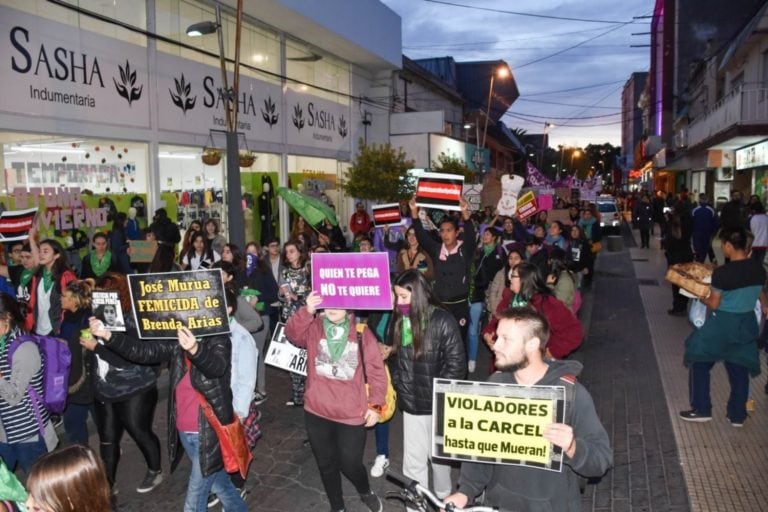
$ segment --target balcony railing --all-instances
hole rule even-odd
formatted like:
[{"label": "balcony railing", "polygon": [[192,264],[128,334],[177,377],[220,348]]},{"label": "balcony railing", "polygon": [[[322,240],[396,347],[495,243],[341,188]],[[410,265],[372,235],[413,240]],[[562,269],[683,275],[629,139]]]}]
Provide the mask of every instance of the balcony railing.
[{"label": "balcony railing", "polygon": [[692,121],[688,128],[687,141],[688,146],[694,146],[736,125],[768,124],[768,88],[752,88],[748,89],[740,88],[725,97],[718,102],[705,114]]}]

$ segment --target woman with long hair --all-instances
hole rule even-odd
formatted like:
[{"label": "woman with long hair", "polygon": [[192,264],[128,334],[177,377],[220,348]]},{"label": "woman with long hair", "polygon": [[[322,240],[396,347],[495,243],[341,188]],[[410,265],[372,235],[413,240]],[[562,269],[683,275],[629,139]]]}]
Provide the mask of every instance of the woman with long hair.
[{"label": "woman with long hair", "polygon": [[[550,337],[547,347],[546,356],[557,359],[563,359],[580,346],[583,338],[583,328],[580,322],[569,308],[554,296],[551,290],[547,287],[545,279],[534,264],[527,263],[520,263],[510,271],[510,286],[504,293],[503,298],[497,309],[497,313],[513,307],[531,307],[546,318],[550,326]],[[489,344],[493,345],[498,320],[498,316],[494,315],[484,330],[484,340]]]},{"label": "woman with long hair", "polygon": [[192,237],[195,233],[203,231],[203,226],[200,220],[192,220],[185,231],[181,246],[180,255],[186,254],[192,247]]},{"label": "woman with long hair", "polygon": [[574,311],[574,300],[577,292],[576,279],[575,275],[569,270],[566,258],[566,253],[558,248],[554,248],[550,255],[549,266],[550,270],[546,280],[547,284],[550,288],[557,299],[564,303],[568,308]]},{"label": "woman with long hair", "polygon": [[245,260],[241,250],[237,245],[230,243],[226,243],[223,247],[221,255],[221,261],[227,262],[232,264],[235,270],[234,277],[234,283],[239,290],[245,287],[247,283]]},{"label": "woman with long hair", "polygon": [[204,228],[207,247],[215,252],[215,253],[222,254],[226,242],[226,238],[220,234],[219,222],[216,219],[210,218],[205,221]]},{"label": "woman with long hair", "polygon": [[[89,324],[93,337],[80,339],[81,344],[95,355],[93,377],[95,394],[94,417],[100,440],[100,453],[107,472],[107,476],[114,493],[118,462],[120,457],[120,443],[125,430],[135,442],[143,454],[147,467],[145,477],[137,490],[140,494],[149,492],[162,482],[160,442],[153,430],[154,413],[158,401],[157,374],[153,367],[136,363],[123,357],[98,341],[94,336],[103,337],[94,332],[93,323],[101,321],[92,316]],[[107,273],[96,282],[95,290],[118,292],[123,311],[131,311],[130,294],[126,276],[115,273]],[[132,315],[126,315],[126,335],[138,338]],[[157,343],[153,340],[144,344]],[[107,330],[101,325],[99,330]]]},{"label": "woman with long hair", "polygon": [[467,372],[466,354],[458,324],[453,315],[443,308],[432,292],[432,287],[420,271],[411,269],[399,275],[394,282],[394,291],[396,302],[395,322],[391,333],[392,351],[388,361],[393,385],[397,393],[398,406],[403,413],[403,475],[427,485],[429,478],[429,467],[431,463],[433,478],[433,488],[440,499],[452,493],[451,466],[431,458],[432,417],[433,405],[432,396],[434,378],[463,379]]},{"label": "woman with long hair", "polygon": [[[411,225],[406,230],[405,235],[397,254],[396,263],[396,267],[397,275],[409,269],[416,269],[424,273],[425,278],[430,282],[433,278],[433,264],[431,258],[419,245],[415,230]],[[387,243],[389,227],[385,225],[384,232],[385,245],[390,248],[388,241]]]},{"label": "woman with long hair", "polygon": [[303,216],[296,216],[291,232],[291,239],[297,240],[301,240],[304,245],[307,249],[312,246],[316,245],[318,242],[317,235],[315,231],[306,221]]},{"label": "woman with long hair", "polygon": [[185,253],[180,256],[181,265],[183,270],[197,270],[203,268],[210,268],[211,265],[221,259],[221,255],[211,247],[207,246],[206,239],[206,235],[202,232],[197,232],[192,235],[192,240],[190,249]]},{"label": "woman with long hair", "polygon": [[476,251],[475,261],[473,266],[474,270],[472,294],[470,298],[470,310],[467,343],[468,372],[472,374],[475,370],[479,340],[481,319],[485,311],[485,305],[486,293],[497,273],[504,265],[503,251],[499,252],[497,232],[492,227],[488,227],[483,232],[480,246]]},{"label": "woman with long hair", "polygon": [[39,266],[32,278],[30,286],[30,294],[25,326],[27,331],[42,335],[58,335],[63,315],[63,311],[61,307],[61,293],[68,283],[77,278],[68,265],[65,250],[57,240],[46,239],[39,244]]},{"label": "woman with long hair", "polygon": [[508,252],[504,266],[495,275],[492,282],[486,292],[486,310],[491,316],[495,313],[502,298],[504,290],[508,288],[510,284],[509,279],[510,270],[518,264],[525,261],[525,246],[514,244],[507,245]]},{"label": "woman with long hair", "polygon": [[574,274],[576,278],[577,287],[581,287],[584,277],[589,275],[591,279],[591,272],[594,267],[594,255],[591,248],[591,243],[582,227],[578,224],[574,224],[569,228],[570,248],[568,255],[568,267]]},{"label": "woman with long hair", "polygon": [[70,442],[87,445],[89,437],[87,423],[88,414],[93,411],[94,393],[92,377],[93,355],[80,344],[81,331],[89,326],[88,320],[91,315],[92,295],[92,281],[80,280],[74,280],[69,283],[62,294],[61,301],[64,315],[59,336],[67,341],[72,357],[69,375],[67,405],[63,415],[64,427]]},{"label": "woman with long hair", "polygon": [[[11,472],[19,465],[27,474],[34,461],[54,448],[58,440],[47,409],[41,406],[32,398],[30,390],[34,389],[39,396],[43,396],[43,365],[42,357],[37,345],[31,342],[16,344],[15,340],[22,335],[22,327],[23,320],[15,300],[7,294],[0,293],[0,427],[0,457]],[[17,347],[10,358],[9,353],[12,345]]]},{"label": "woman with long hair", "polygon": [[[306,298],[311,290],[311,274],[306,246],[295,240],[290,240],[283,245],[282,262],[278,284],[278,297],[281,303],[281,321],[285,322],[305,304]],[[292,384],[292,399],[285,404],[288,406],[304,407],[304,399],[305,377],[301,375],[291,372],[290,376]]]},{"label": "woman with long hair", "polygon": [[102,462],[91,448],[83,445],[73,445],[52,452],[39,459],[32,468],[26,483],[28,494],[26,505],[28,512],[109,512],[112,508],[110,500],[110,491]]}]

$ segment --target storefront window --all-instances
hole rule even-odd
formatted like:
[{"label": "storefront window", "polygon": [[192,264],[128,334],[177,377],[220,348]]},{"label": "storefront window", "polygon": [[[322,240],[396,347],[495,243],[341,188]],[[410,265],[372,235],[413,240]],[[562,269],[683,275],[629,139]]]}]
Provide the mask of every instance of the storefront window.
[{"label": "storefront window", "polygon": [[286,45],[286,61],[287,77],[303,83],[299,84],[289,81],[287,86],[296,91],[303,92],[344,104],[349,104],[350,71],[349,65],[327,53],[295,40],[287,40]]},{"label": "storefront window", "polygon": [[[76,10],[56,5],[46,0],[4,0],[4,5],[33,15],[63,23],[88,31],[107,36],[126,42],[146,47],[146,36],[111,23],[104,22],[87,15],[81,15]],[[133,0],[129,2],[105,2],[101,0],[64,0],[69,4],[122,22],[140,29],[146,30],[146,0]]]},{"label": "storefront window", "polygon": [[[158,41],[158,50],[213,66],[220,67],[218,39],[215,34],[199,37],[188,37],[185,30],[191,25],[203,21],[215,21],[215,7],[191,0],[156,0],[157,32],[158,34],[197,48],[214,55],[210,56],[169,43]],[[279,83],[280,63],[280,40],[279,35],[244,21],[241,36],[241,73],[273,83]],[[235,39],[236,35],[235,24],[235,17],[222,11],[225,54],[228,59],[234,59]],[[270,73],[258,73],[259,69]]]}]

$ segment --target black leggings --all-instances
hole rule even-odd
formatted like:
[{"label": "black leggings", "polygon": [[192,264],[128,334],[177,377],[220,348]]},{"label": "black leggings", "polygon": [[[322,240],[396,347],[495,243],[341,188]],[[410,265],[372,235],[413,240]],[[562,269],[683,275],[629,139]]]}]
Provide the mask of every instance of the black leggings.
[{"label": "black leggings", "polygon": [[105,403],[96,399],[94,416],[100,440],[100,453],[103,460],[110,485],[114,485],[120,454],[120,442],[124,431],[128,432],[140,449],[150,470],[158,472],[161,468],[160,441],[152,429],[154,413],[158,398],[157,388],[153,387],[144,392],[134,395],[123,401]]},{"label": "black leggings", "polygon": [[344,510],[344,504],[342,488],[341,474],[345,475],[355,487],[359,495],[370,493],[370,488],[367,470],[363,463],[363,455],[367,434],[365,425],[349,425],[329,420],[306,412],[305,417],[306,427],[311,447],[317,463],[324,488],[329,500],[332,510]]}]

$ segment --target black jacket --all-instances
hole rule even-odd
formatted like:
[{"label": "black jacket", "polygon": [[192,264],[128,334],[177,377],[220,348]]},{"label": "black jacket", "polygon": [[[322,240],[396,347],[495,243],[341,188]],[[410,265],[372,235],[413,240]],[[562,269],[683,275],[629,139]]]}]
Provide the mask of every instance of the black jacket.
[{"label": "black jacket", "polygon": [[389,357],[388,362],[393,385],[397,393],[398,407],[403,411],[416,415],[432,415],[432,394],[434,378],[456,379],[465,379],[467,370],[466,355],[458,324],[452,314],[440,308],[435,308],[428,322],[427,334],[423,342],[423,353],[419,359],[414,359],[413,345],[403,348],[399,340],[392,340],[392,345],[396,348]]},{"label": "black jacket", "polygon": [[[231,365],[231,342],[228,335],[218,335],[204,338],[199,342],[197,354],[189,357],[191,364],[191,383],[194,389],[200,392],[211,406],[214,413],[222,424],[230,424],[234,418],[230,385]],[[172,472],[180,462],[179,434],[176,428],[176,414],[175,389],[187,371],[183,352],[177,340],[155,340],[144,342],[131,338],[122,333],[114,333],[107,345],[113,350],[133,361],[145,364],[157,364],[165,361],[169,362],[169,376],[170,392],[168,396],[168,448]],[[224,468],[218,438],[200,409],[198,417],[200,444],[200,465],[203,476],[208,476]]]},{"label": "black jacket", "polygon": [[498,271],[503,267],[507,259],[503,251],[498,247],[486,256],[482,250],[475,260],[474,267],[475,272],[474,277],[474,286],[472,296],[470,302],[484,302],[487,288],[489,287]]},{"label": "black jacket", "polygon": [[80,331],[88,327],[88,317],[92,314],[90,309],[81,309],[75,312],[65,311],[60,331],[60,337],[66,340],[72,356],[68,383],[69,391],[67,399],[68,403],[85,405],[93,403],[94,399],[93,383],[91,379],[92,373],[93,355],[79,344]]},{"label": "black jacket", "polygon": [[470,221],[464,221],[463,243],[456,253],[447,256],[445,260],[440,260],[440,252],[443,245],[441,241],[435,241],[426,231],[420,221],[414,221],[413,225],[419,244],[432,259],[434,271],[434,281],[433,286],[435,297],[444,302],[453,302],[468,299],[470,270],[474,255],[475,237],[474,224]]}]

